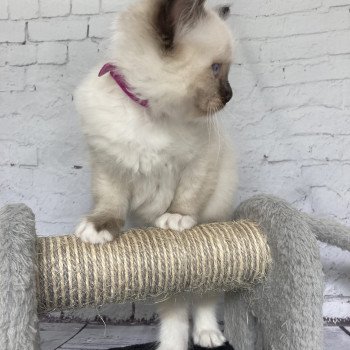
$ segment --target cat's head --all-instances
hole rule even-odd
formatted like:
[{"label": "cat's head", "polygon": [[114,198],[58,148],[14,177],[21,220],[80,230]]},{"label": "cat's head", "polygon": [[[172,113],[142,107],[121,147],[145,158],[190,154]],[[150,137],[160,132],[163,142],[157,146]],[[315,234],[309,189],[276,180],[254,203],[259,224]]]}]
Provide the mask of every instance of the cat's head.
[{"label": "cat's head", "polygon": [[120,17],[112,45],[113,56],[117,65],[121,65],[127,77],[138,93],[149,99],[151,108],[159,109],[163,114],[192,116],[196,117],[211,114],[223,108],[233,95],[228,79],[228,75],[232,56],[232,38],[225,20],[229,13],[229,7],[225,6],[214,9],[207,7],[204,0],[146,0],[131,8]]}]

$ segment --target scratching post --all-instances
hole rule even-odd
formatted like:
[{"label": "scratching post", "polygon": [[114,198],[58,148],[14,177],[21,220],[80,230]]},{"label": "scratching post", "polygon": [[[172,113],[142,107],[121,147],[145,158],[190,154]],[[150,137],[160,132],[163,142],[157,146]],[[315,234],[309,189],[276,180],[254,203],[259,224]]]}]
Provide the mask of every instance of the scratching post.
[{"label": "scratching post", "polygon": [[240,221],[202,225],[181,233],[151,228],[146,230],[130,230],[119,237],[113,242],[103,245],[93,245],[81,242],[72,236],[37,238],[35,234],[34,217],[30,209],[23,205],[10,205],[0,210],[0,342],[2,350],[39,350],[37,312],[97,305],[108,303],[150,299],[162,299],[186,291],[201,293],[214,290],[227,291],[225,298],[225,334],[236,350],[258,350],[267,349],[290,350],[322,350],[322,320],[323,278],[317,238],[345,249],[349,249],[350,230],[342,225],[317,220],[296,210],[283,200],[267,196],[258,196],[241,203],[233,216]]},{"label": "scratching post", "polygon": [[247,289],[264,277],[270,261],[269,249],[265,237],[254,223],[246,221],[207,224],[195,227],[182,233],[169,230],[163,230],[154,228],[129,230],[110,243],[99,245],[85,243],[73,236],[49,237],[39,238],[37,242],[38,268],[37,297],[40,312],[56,309],[66,309],[100,305],[108,303],[120,303],[150,299],[163,299],[175,294],[188,291],[202,293],[208,291],[221,290]]},{"label": "scratching post", "polygon": [[192,292],[201,293],[218,290],[249,289],[263,280],[270,265],[270,252],[265,236],[255,223],[244,220],[236,222],[205,224],[180,233],[175,231],[152,228],[143,230],[139,229],[129,230],[112,242],[102,245],[94,245],[83,242],[73,236],[47,237],[36,238],[34,216],[29,207],[22,205],[9,205],[0,210],[0,336],[1,350],[40,350],[37,313],[53,310],[103,305],[101,304],[151,299],[163,299],[181,292]]}]

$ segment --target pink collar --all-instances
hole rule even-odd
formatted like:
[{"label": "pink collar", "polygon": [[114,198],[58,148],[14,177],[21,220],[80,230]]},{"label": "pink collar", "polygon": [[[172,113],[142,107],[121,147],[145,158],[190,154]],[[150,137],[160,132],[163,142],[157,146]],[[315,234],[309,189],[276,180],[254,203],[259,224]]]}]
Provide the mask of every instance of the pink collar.
[{"label": "pink collar", "polygon": [[149,107],[149,103],[148,100],[141,99],[132,92],[132,90],[127,83],[124,77],[121,73],[118,72],[118,68],[114,65],[109,63],[106,63],[101,69],[98,75],[100,77],[104,75],[109,72],[111,76],[114,80],[128,97],[140,105],[145,108]]}]

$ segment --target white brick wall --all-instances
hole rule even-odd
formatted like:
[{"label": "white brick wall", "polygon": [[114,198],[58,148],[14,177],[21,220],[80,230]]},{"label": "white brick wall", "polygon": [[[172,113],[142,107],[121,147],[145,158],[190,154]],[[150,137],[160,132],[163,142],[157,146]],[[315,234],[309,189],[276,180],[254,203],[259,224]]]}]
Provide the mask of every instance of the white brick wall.
[{"label": "white brick wall", "polygon": [[135,2],[135,0],[117,0],[119,1],[111,0],[101,0],[101,11],[106,13],[111,12],[115,12],[120,10],[124,8],[129,4],[133,2]]},{"label": "white brick wall", "polygon": [[8,8],[10,16],[12,20],[37,18],[39,14],[39,0],[8,0]]},{"label": "white brick wall", "polygon": [[72,0],[72,13],[75,14],[95,14],[99,13],[100,5],[100,0],[88,0],[90,1],[82,0]]},{"label": "white brick wall", "polygon": [[31,65],[36,63],[36,46],[31,44],[27,44],[25,45],[9,45],[6,47],[7,51],[7,57],[5,54],[7,64],[13,66],[22,66]]},{"label": "white brick wall", "polygon": [[64,16],[69,15],[70,12],[71,4],[70,0],[40,0],[40,9],[41,17],[53,17]]},{"label": "white brick wall", "polygon": [[44,42],[37,45],[37,60],[39,64],[62,64],[66,63],[67,59],[67,45],[66,43],[50,42]]},{"label": "white brick wall", "polygon": [[33,42],[50,41],[77,40],[81,40],[86,38],[87,34],[87,18],[76,18],[56,18],[33,21],[28,22],[28,39]]},{"label": "white brick wall", "polygon": [[2,0],[0,3],[0,19],[7,19],[8,17],[8,5],[7,0]]},{"label": "white brick wall", "polygon": [[[239,158],[240,184],[239,201],[258,193],[267,192],[283,197],[299,208],[320,216],[332,217],[350,225],[350,0],[234,0],[229,22],[236,35],[236,59],[231,71],[231,81],[234,92],[233,100],[222,118],[235,141]],[[39,234],[71,232],[79,217],[90,208],[89,170],[87,154],[72,101],[72,91],[88,70],[102,58],[109,26],[115,12],[128,5],[132,0],[0,0],[0,203],[24,201],[35,210]],[[349,280],[350,254],[322,245],[322,256],[327,276],[325,316],[350,317],[350,284]]]},{"label": "white brick wall", "polygon": [[22,21],[5,21],[1,20],[0,23],[0,43],[12,42],[16,42],[21,43],[25,41],[25,27],[26,23]]}]

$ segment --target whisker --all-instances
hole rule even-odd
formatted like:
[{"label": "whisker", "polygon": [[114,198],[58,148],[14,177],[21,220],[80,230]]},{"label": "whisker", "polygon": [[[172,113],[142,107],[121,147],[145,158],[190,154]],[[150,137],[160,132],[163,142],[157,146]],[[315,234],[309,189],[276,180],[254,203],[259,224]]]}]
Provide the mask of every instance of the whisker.
[{"label": "whisker", "polygon": [[215,126],[216,136],[217,134],[218,146],[216,162],[218,162],[220,157],[221,151],[221,140],[222,136],[221,133],[221,129],[219,125],[218,116],[217,117],[218,108],[216,107],[213,114],[213,122]]}]

